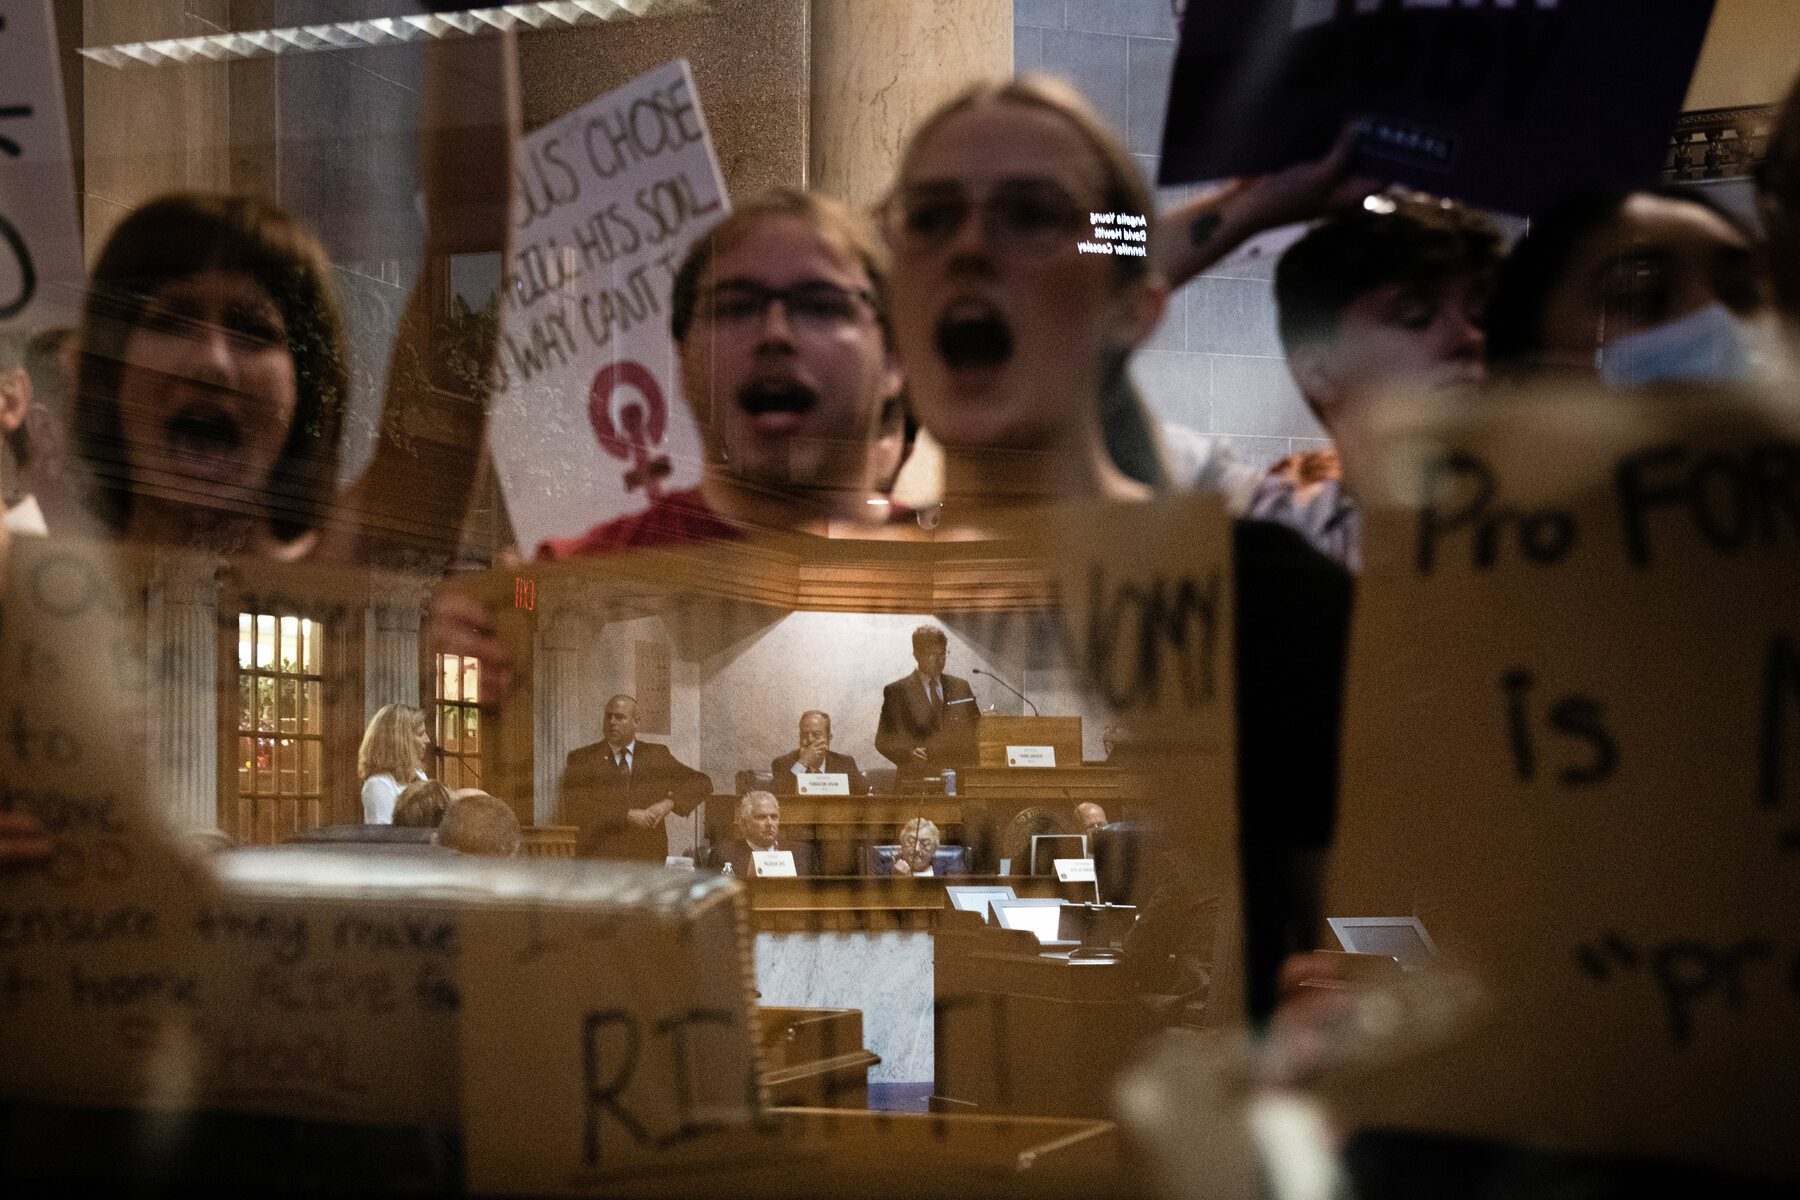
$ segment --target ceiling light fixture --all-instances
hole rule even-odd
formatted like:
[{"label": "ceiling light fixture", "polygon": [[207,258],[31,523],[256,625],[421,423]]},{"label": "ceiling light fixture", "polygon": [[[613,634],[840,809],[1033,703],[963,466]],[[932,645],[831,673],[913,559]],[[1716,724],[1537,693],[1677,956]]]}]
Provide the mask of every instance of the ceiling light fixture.
[{"label": "ceiling light fixture", "polygon": [[443,38],[475,36],[518,29],[528,30],[570,28],[607,21],[647,16],[673,9],[700,7],[701,0],[543,0],[533,3],[521,3],[434,14],[422,14],[81,48],[78,52],[88,59],[115,68],[212,61],[220,62],[276,56],[288,53],[340,50],[397,45]]}]

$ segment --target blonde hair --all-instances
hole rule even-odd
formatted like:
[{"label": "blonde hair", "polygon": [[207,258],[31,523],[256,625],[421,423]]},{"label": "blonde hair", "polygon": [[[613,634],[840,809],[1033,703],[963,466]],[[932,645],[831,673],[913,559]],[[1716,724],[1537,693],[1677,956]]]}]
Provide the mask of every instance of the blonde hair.
[{"label": "blonde hair", "polygon": [[408,704],[388,704],[379,709],[367,727],[358,752],[358,772],[363,781],[382,773],[391,774],[397,782],[404,784],[415,779],[423,766],[416,742],[417,735],[425,730],[424,716],[420,709]]},{"label": "blonde hair", "polygon": [[434,835],[434,843],[468,854],[505,857],[518,855],[522,840],[520,821],[509,805],[484,791],[460,788],[451,801]]},{"label": "blonde hair", "polygon": [[[989,104],[1013,104],[1048,112],[1065,120],[1090,147],[1103,175],[1104,203],[1108,210],[1145,216],[1147,232],[1153,227],[1154,199],[1136,161],[1116,131],[1076,89],[1064,81],[1051,76],[1032,74],[1023,76],[998,78],[975,82],[940,105],[913,129],[902,153],[896,177],[896,187],[904,183],[922,146],[951,118],[970,109]],[[1148,278],[1154,252],[1144,257],[1116,256],[1113,263],[1122,282]]]}]

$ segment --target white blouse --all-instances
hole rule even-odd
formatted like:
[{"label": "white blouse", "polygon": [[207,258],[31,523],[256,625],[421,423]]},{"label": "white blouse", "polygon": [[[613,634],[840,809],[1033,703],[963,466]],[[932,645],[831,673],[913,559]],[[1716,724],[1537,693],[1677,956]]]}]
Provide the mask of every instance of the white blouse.
[{"label": "white blouse", "polygon": [[[393,824],[396,801],[403,788],[392,773],[383,772],[365,779],[361,793],[364,820],[365,824]],[[429,778],[421,770],[416,776],[420,781]]]}]

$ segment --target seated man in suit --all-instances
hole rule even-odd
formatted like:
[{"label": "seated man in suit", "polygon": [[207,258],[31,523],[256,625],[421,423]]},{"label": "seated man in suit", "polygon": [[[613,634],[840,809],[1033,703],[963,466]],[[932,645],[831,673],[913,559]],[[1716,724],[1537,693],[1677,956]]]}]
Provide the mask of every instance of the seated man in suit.
[{"label": "seated man in suit", "polygon": [[896,764],[902,777],[922,775],[928,771],[971,764],[975,758],[977,708],[971,687],[965,679],[945,674],[948,638],[941,628],[924,624],[914,630],[911,638],[916,671],[885,686],[875,745],[881,754]]},{"label": "seated man in suit", "polygon": [[1091,801],[1076,804],[1075,813],[1083,834],[1089,838],[1089,848],[1091,853],[1094,834],[1108,823],[1107,814],[1102,806]]},{"label": "seated man in suit", "polygon": [[845,774],[848,778],[849,794],[864,795],[871,793],[871,784],[859,769],[853,757],[830,750],[831,722],[829,714],[819,710],[809,710],[800,717],[798,748],[771,761],[774,790],[781,795],[797,795],[799,777],[804,774]]},{"label": "seated man in suit", "polygon": [[899,837],[899,849],[893,860],[890,871],[893,876],[931,877],[935,874],[934,867],[935,858],[941,843],[939,830],[935,823],[922,818],[915,818],[902,827]]},{"label": "seated man in suit", "polygon": [[607,701],[604,714],[604,740],[569,752],[561,785],[561,821],[580,828],[577,852],[583,856],[630,859],[661,863],[667,855],[666,817],[672,812],[687,816],[713,791],[709,777],[677,761],[666,746],[637,739],[637,709],[633,696],[620,694]]},{"label": "seated man in suit", "polygon": [[723,871],[728,865],[732,874],[742,877],[755,877],[754,852],[786,849],[793,854],[796,876],[808,876],[816,873],[816,864],[811,848],[802,844],[782,844],[779,838],[780,808],[776,795],[766,791],[750,791],[740,798],[736,819],[737,837],[712,849],[706,861],[707,867]]}]

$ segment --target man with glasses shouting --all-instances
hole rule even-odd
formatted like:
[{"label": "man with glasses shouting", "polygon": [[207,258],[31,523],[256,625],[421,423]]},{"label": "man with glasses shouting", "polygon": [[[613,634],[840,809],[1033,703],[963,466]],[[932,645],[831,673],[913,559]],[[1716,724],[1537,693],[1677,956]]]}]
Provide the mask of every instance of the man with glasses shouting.
[{"label": "man with glasses shouting", "polygon": [[546,541],[538,557],[563,560],[641,547],[795,530],[823,532],[828,520],[878,524],[889,516],[883,495],[901,464],[905,441],[900,369],[889,342],[886,320],[886,259],[880,243],[845,207],[826,197],[778,188],[741,206],[695,243],[673,279],[671,329],[678,346],[682,389],[700,430],[708,461],[700,486],[666,496],[642,512],[600,525],[580,538]]}]

